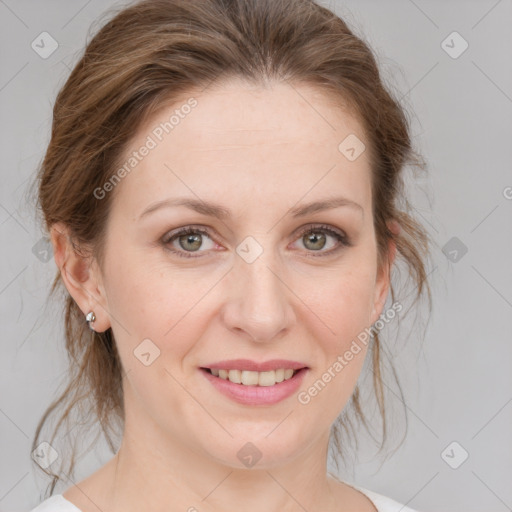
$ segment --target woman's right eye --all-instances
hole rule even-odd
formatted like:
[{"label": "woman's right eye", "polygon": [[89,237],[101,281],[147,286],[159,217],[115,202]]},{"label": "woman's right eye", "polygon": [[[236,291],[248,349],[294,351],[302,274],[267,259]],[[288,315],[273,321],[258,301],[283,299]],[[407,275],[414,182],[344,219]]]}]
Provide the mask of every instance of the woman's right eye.
[{"label": "woman's right eye", "polygon": [[[198,249],[203,245],[203,238],[206,237],[210,238],[208,231],[200,228],[185,227],[164,237],[163,242],[170,251],[181,257],[189,258],[194,257],[200,257],[198,256],[194,256],[189,253],[198,252],[205,252]],[[178,249],[174,243],[178,243],[179,247]],[[211,249],[214,247],[206,248],[206,250]],[[213,241],[211,242],[215,245]]]}]

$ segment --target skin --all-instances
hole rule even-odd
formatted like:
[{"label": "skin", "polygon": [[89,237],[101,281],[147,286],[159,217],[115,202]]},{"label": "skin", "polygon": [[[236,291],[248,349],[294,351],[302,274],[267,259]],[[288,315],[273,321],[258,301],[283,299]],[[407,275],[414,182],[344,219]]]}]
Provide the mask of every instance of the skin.
[{"label": "skin", "polygon": [[[306,85],[273,84],[265,88],[234,81],[188,96],[158,113],[136,133],[127,154],[141,146],[154,128],[193,95],[199,104],[115,187],[103,267],[74,253],[59,223],[51,229],[55,258],[66,286],[84,314],[95,311],[94,330],[101,332],[112,326],[124,370],[125,430],[120,450],[104,467],[63,494],[83,511],[194,511],[238,511],[242,502],[244,512],[316,510],[344,512],[377,510],[361,492],[326,475],[326,461],[330,427],[350,398],[363,365],[366,347],[307,405],[299,404],[296,394],[272,406],[252,406],[237,404],[218,392],[197,368],[225,359],[246,358],[261,361],[280,358],[303,362],[309,369],[299,390],[307,390],[348,348],[357,335],[380,318],[389,289],[389,267],[377,269],[377,249],[373,222],[369,156],[367,150],[350,162],[337,147],[351,133],[366,141],[361,124],[347,111],[335,108],[323,92]],[[232,218],[221,220],[181,207],[161,208],[139,219],[142,212],[156,201],[177,196],[217,202],[234,212]],[[341,195],[359,204],[363,209],[341,207],[294,218],[288,213],[293,206]],[[321,257],[340,244],[330,233],[316,245],[300,234],[299,228],[324,224],[344,232],[354,244]],[[188,224],[209,229],[198,246],[182,238],[165,245],[160,239],[170,232]],[[147,337],[160,349],[160,355],[147,367],[134,354],[134,350]],[[264,251],[250,264],[235,252],[238,245],[251,235]],[[237,452],[250,440],[262,454],[259,462],[248,470],[237,457]],[[197,257],[180,258],[165,247],[188,252]],[[396,248],[390,243],[389,264],[393,262]]]}]

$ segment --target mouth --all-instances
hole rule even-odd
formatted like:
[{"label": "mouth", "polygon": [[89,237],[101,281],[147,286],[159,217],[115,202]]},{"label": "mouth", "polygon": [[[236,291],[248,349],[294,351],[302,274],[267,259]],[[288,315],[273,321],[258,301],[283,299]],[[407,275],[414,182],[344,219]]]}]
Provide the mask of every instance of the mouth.
[{"label": "mouth", "polygon": [[[309,368],[296,363],[287,364],[296,366],[296,368],[286,368],[275,362],[265,364],[265,371],[245,370],[250,364],[241,363],[235,364],[240,368],[221,368],[226,364],[218,363],[216,368],[200,367],[199,371],[217,391],[232,401],[247,406],[271,406],[292,397],[298,390]],[[269,365],[273,365],[275,369],[268,369]]]},{"label": "mouth", "polygon": [[264,387],[276,386],[292,379],[299,373],[307,370],[307,367],[297,369],[287,368],[280,368],[275,370],[263,371],[262,372],[246,370],[209,368],[201,367],[200,369],[213,377],[243,386]]}]

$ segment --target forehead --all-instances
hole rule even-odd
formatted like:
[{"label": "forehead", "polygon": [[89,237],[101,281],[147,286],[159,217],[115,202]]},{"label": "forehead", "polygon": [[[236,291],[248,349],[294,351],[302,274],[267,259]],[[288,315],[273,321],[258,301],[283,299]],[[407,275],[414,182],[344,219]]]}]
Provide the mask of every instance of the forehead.
[{"label": "forehead", "polygon": [[[273,143],[277,144],[298,143],[337,149],[338,138],[344,133],[359,133],[363,136],[361,127],[347,106],[343,107],[335,105],[334,101],[318,88],[305,84],[292,84],[287,82],[271,83],[264,86],[249,84],[237,79],[209,86],[206,90],[183,96],[165,111],[160,112],[159,118],[169,118],[169,110],[184,108],[186,104],[193,97],[197,105],[184,116],[173,129],[173,134],[178,137],[181,131],[184,139],[193,132],[194,137],[187,139],[187,146],[204,150],[220,150],[224,141],[230,144],[224,149],[233,149],[233,143],[242,146]],[[148,132],[155,123],[156,118],[142,129],[142,133]]]},{"label": "forehead", "polygon": [[117,187],[116,195],[124,188],[123,196],[130,204],[130,211],[139,210],[150,202],[172,195],[225,198],[233,205],[235,199],[229,194],[235,186],[244,206],[248,198],[258,201],[264,197],[296,204],[303,195],[324,195],[334,188],[343,189],[353,200],[364,202],[369,192],[369,161],[365,150],[356,160],[351,161],[340,149],[340,144],[350,136],[355,136],[366,144],[365,135],[357,119],[348,108],[340,108],[323,92],[309,85],[280,83],[257,87],[237,80],[208,87],[205,91],[195,91],[162,108],[138,129],[124,157],[126,161],[132,152],[144,146],[152,146]]}]

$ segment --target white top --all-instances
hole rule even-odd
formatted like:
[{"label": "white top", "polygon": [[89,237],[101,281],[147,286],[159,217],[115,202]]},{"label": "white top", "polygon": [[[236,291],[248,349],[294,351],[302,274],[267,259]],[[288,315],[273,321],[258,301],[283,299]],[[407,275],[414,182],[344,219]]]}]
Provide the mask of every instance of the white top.
[{"label": "white top", "polygon": [[[353,485],[351,486],[360,491],[367,496],[374,505],[378,512],[419,512],[397,502],[390,498],[372,491]],[[81,512],[81,510],[64,498],[62,494],[57,494],[45,500],[29,512]]]}]

